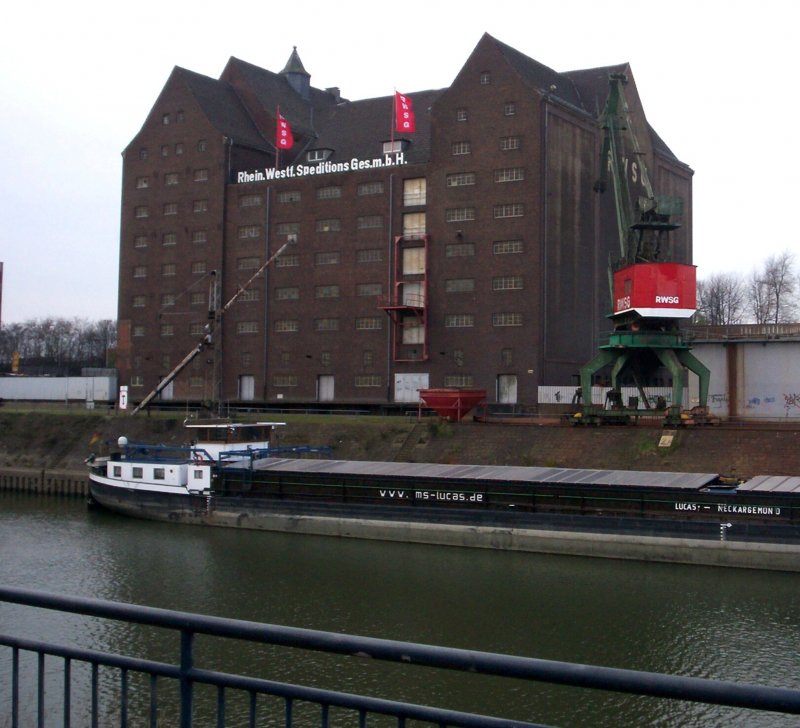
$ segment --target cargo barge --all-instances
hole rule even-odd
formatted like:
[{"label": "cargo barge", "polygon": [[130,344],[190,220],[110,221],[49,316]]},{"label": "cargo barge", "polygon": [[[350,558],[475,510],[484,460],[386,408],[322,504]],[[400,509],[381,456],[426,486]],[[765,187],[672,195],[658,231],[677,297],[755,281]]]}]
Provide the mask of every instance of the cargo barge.
[{"label": "cargo barge", "polygon": [[190,423],[191,443],[183,447],[130,443],[120,437],[119,451],[106,458],[89,458],[91,500],[109,509],[127,515],[181,523],[492,548],[796,570],[800,570],[800,477],[758,476],[739,483],[716,474],[355,461],[304,458],[326,454],[323,449],[310,447],[271,447],[271,435],[282,423]]}]

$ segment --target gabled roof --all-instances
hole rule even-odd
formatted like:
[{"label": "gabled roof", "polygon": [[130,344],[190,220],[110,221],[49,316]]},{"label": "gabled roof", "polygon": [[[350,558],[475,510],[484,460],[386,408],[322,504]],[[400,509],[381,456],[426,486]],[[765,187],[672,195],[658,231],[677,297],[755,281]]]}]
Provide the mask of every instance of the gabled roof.
[{"label": "gabled roof", "polygon": [[236,143],[261,149],[266,149],[270,146],[262,136],[241,102],[234,89],[228,84],[176,66],[175,72],[186,84],[211,124],[223,134],[233,139]]},{"label": "gabled roof", "polygon": [[290,85],[285,75],[272,72],[231,56],[221,78],[226,80],[235,74],[242,78],[248,89],[262,105],[265,112],[274,116],[279,105],[281,114],[290,121],[293,131],[297,134],[314,136],[317,122],[326,118],[336,107],[336,98],[332,93],[312,87],[307,102]]},{"label": "gabled roof", "polygon": [[412,100],[415,117],[416,131],[410,134],[393,133],[393,95],[358,101],[340,103],[330,117],[320,125],[319,138],[309,147],[314,148],[328,148],[336,151],[331,159],[345,161],[355,157],[362,159],[378,157],[382,155],[381,143],[392,139],[408,139],[410,143],[405,151],[405,163],[418,163],[428,161],[430,157],[430,108],[435,99],[441,94],[442,90],[429,90],[407,94]]},{"label": "gabled roof", "polygon": [[580,95],[569,77],[556,71],[533,59],[487,34],[482,38],[495,44],[506,60],[527,83],[581,110],[585,110],[581,103]]}]

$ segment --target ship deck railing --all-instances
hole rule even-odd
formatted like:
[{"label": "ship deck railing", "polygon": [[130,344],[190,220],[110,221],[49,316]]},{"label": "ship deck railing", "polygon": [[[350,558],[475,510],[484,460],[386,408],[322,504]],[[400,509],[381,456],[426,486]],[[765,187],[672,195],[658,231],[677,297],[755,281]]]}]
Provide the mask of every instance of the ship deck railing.
[{"label": "ship deck railing", "polygon": [[[59,711],[64,725],[160,726],[168,713],[177,717],[166,722],[184,728],[199,724],[194,705],[199,685],[216,689],[216,726],[225,726],[230,694],[244,694],[249,702],[248,726],[257,726],[267,696],[281,705],[283,725],[329,725],[332,714],[348,713],[363,727],[372,716],[390,716],[401,727],[410,719],[441,726],[495,728],[534,727],[542,724],[397,701],[197,667],[195,638],[200,635],[303,650],[401,664],[408,670],[425,667],[522,680],[792,714],[800,714],[800,690],[718,681],[434,646],[244,621],[116,602],[0,586],[0,602],[170,630],[177,634],[175,662],[170,663],[0,633],[0,666],[9,665],[10,674],[0,675],[0,686],[6,686],[0,694],[0,708],[11,711],[2,724],[12,727],[53,725],[53,686],[60,692]],[[100,668],[117,676],[118,684],[113,697],[98,689]],[[165,682],[177,688],[176,704],[167,705]],[[22,692],[36,696],[28,714],[21,707]],[[88,673],[90,685],[75,686],[75,675]],[[76,692],[89,698],[79,701],[72,696]],[[28,678],[34,685],[21,685]],[[73,669],[80,664],[89,670]],[[144,683],[132,676],[145,677]],[[210,725],[206,716],[201,724]]]}]

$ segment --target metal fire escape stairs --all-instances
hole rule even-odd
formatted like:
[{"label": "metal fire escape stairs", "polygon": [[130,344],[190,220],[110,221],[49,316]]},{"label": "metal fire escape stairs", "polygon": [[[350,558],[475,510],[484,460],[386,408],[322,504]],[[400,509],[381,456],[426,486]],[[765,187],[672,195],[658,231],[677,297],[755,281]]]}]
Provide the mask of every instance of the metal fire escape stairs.
[{"label": "metal fire escape stairs", "polygon": [[[395,236],[393,253],[394,263],[392,290],[388,299],[382,302],[380,307],[388,316],[392,323],[392,341],[393,361],[398,362],[427,361],[429,357],[427,324],[428,314],[428,234],[421,233]],[[417,259],[412,265],[408,259],[409,253]]]},{"label": "metal fire escape stairs", "polygon": [[[580,370],[582,410],[572,421],[596,424],[602,422],[628,422],[631,417],[641,413],[639,401],[647,411],[654,408],[644,389],[646,375],[661,365],[669,371],[672,381],[671,404],[657,402],[655,409],[664,410],[664,424],[680,424],[684,388],[684,367],[699,377],[699,406],[704,410],[707,403],[710,372],[691,352],[678,326],[678,320],[667,316],[644,316],[631,309],[608,315],[614,323],[606,344],[600,344],[598,354]],[[620,260],[609,265],[609,284],[611,303],[614,312],[615,276],[630,270],[635,281],[637,265],[667,262],[670,256],[669,233],[680,226],[674,219],[681,211],[681,199],[655,196],[633,128],[623,89],[627,79],[623,74],[611,74],[609,94],[603,114],[604,140],[600,158],[601,176],[595,186],[596,192],[604,192],[609,172],[613,187],[619,242]],[[646,196],[640,196],[633,213],[627,171],[621,161],[625,152],[623,134],[629,140],[634,159],[638,163]],[[611,387],[602,406],[591,403],[592,384],[595,374],[607,366],[611,367]],[[622,402],[620,378],[628,373],[639,391],[638,401]],[[626,289],[631,282],[629,278],[624,284]]]}]

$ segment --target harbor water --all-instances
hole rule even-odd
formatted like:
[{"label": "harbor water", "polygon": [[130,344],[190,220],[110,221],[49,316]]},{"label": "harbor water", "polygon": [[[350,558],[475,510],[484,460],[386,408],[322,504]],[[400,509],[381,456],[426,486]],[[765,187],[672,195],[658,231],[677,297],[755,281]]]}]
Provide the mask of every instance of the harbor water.
[{"label": "harbor water", "polygon": [[[800,689],[800,574],[516,553],[183,526],[135,520],[88,508],[82,499],[0,492],[0,584],[277,624],[525,656]],[[428,670],[221,642],[200,643],[199,663],[205,667],[455,709],[561,726],[796,726],[797,717]],[[146,628],[0,604],[0,632],[164,660],[177,659],[176,643]],[[8,655],[0,656],[0,727],[9,724]],[[23,689],[23,711],[35,705],[35,688]],[[110,679],[102,684],[104,698],[113,702],[114,684]],[[246,725],[232,705],[230,725]],[[280,725],[281,718],[264,716],[262,725]]]}]

